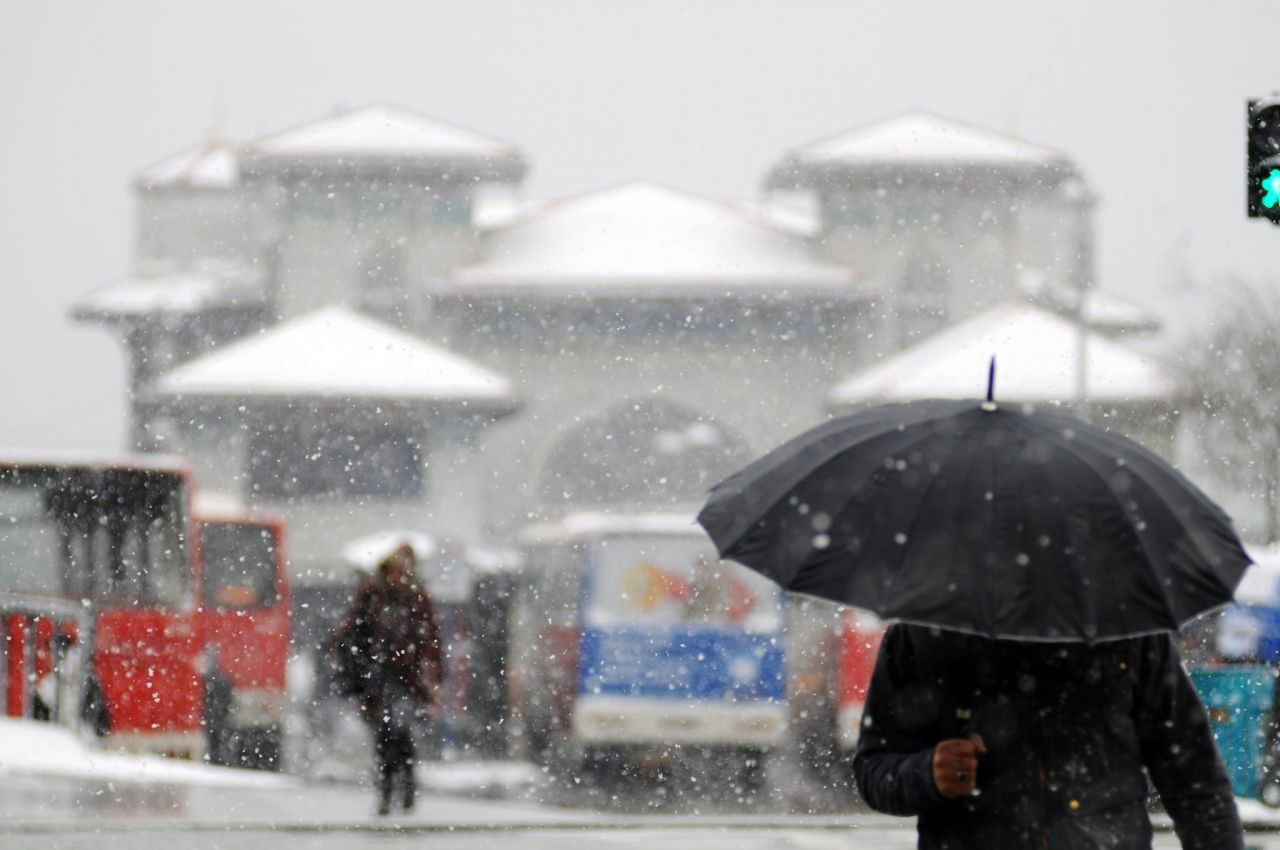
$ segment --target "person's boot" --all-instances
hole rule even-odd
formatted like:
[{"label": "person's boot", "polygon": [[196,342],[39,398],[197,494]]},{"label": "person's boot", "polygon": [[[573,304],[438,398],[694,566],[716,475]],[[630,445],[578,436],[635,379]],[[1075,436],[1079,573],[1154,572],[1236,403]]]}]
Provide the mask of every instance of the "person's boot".
[{"label": "person's boot", "polygon": [[382,816],[389,815],[391,810],[393,787],[393,775],[389,772],[380,772],[378,779],[378,798],[377,815]]},{"label": "person's boot", "polygon": [[416,778],[413,764],[409,763],[403,769],[403,805],[404,811],[408,812],[413,810],[415,804],[416,790]]}]

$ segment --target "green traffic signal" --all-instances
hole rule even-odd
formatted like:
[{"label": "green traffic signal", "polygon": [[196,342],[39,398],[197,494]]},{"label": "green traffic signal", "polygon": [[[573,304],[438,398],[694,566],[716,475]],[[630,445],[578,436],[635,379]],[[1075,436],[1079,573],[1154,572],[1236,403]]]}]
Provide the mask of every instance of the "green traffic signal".
[{"label": "green traffic signal", "polygon": [[1280,169],[1273,168],[1266,177],[1260,181],[1261,188],[1267,193],[1260,199],[1263,206],[1268,209],[1272,209],[1280,204]]}]

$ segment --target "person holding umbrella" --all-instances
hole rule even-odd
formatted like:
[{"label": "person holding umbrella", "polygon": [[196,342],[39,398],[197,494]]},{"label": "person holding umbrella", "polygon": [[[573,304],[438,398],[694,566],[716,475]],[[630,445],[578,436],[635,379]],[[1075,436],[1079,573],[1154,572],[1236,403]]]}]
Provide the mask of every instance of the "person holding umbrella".
[{"label": "person holding umbrella", "polygon": [[1203,708],[1183,671],[1170,635],[1194,616],[1227,603],[1249,560],[1224,513],[1171,466],[1130,440],[1062,414],[996,405],[989,395],[985,403],[931,401],[876,407],[825,424],[782,446],[715,487],[698,518],[724,556],[754,568],[788,589],[871,610],[891,621],[873,675],[854,766],[858,785],[869,806],[896,815],[915,815],[921,848],[1149,848],[1153,832],[1145,806],[1149,773],[1185,848],[1241,848],[1243,836],[1229,783]]}]

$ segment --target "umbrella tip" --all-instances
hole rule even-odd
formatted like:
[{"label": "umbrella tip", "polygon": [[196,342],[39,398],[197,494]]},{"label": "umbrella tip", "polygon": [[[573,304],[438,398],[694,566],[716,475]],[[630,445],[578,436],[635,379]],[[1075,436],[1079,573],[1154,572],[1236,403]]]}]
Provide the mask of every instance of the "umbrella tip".
[{"label": "umbrella tip", "polygon": [[986,398],[985,402],[981,405],[982,409],[988,411],[994,411],[997,407],[994,401],[994,388],[996,369],[996,356],[992,355],[989,362],[988,379]]}]

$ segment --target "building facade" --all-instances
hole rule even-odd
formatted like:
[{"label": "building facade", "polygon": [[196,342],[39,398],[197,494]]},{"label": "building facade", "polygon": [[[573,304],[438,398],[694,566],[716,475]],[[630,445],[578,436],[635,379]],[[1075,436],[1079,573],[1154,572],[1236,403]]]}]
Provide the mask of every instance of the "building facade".
[{"label": "building facade", "polygon": [[[527,165],[517,148],[404,110],[369,106],[239,146],[213,142],[142,171],[135,185],[139,214],[135,269],[129,277],[86,295],[74,315],[112,326],[130,351],[134,447],[189,456],[201,482],[253,508],[282,512],[295,528],[294,573],[302,584],[343,581],[342,543],[393,525],[471,543],[511,541],[522,525],[574,509],[691,505],[735,466],[829,416],[829,390],[892,352],[1001,302],[1034,299],[1057,311],[1075,309],[1092,289],[1089,192],[1071,162],[1059,154],[934,116],[916,113],[789,153],[766,177],[771,192],[808,195],[810,214],[780,203],[730,204],[647,183],[629,183],[554,201],[493,204],[493,191],[517,189]],[[421,378],[449,372],[467,389],[455,393]],[[1146,318],[1111,311],[1106,320],[1136,327]]]}]

